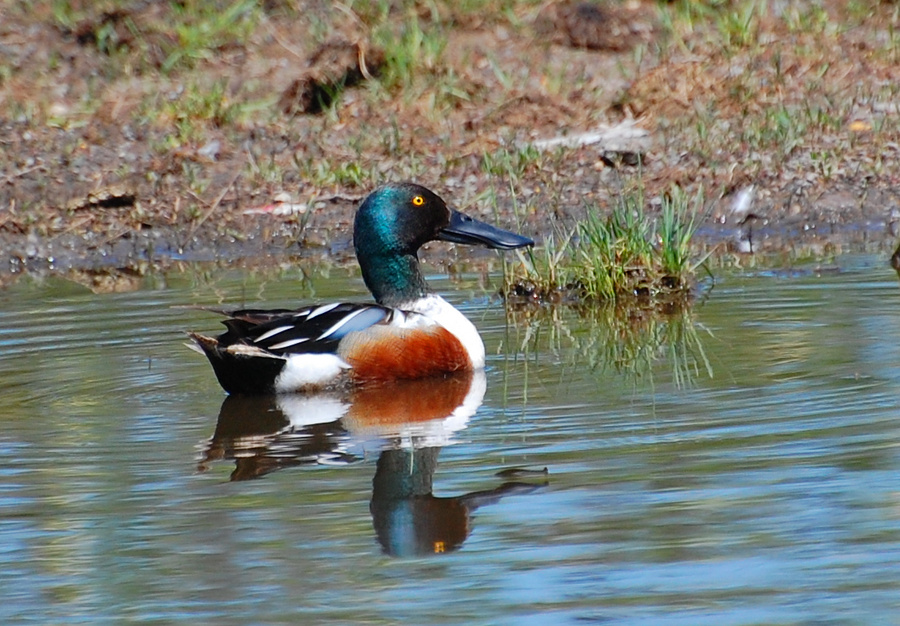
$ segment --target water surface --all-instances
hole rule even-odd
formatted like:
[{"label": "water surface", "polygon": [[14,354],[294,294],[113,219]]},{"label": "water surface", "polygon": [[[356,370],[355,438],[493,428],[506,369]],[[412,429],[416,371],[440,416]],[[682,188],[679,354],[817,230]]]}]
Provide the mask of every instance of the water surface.
[{"label": "water surface", "polygon": [[[227,402],[205,360],[183,347],[183,330],[216,330],[216,316],[172,304],[289,305],[323,300],[366,298],[360,278],[345,272],[247,271],[201,268],[149,277],[131,294],[96,294],[63,278],[22,279],[0,294],[0,623],[290,623],[695,624],[896,623],[900,600],[900,293],[896,274],[875,257],[844,257],[834,272],[758,272],[726,275],[691,315],[688,345],[679,352],[661,340],[640,346],[602,316],[564,311],[540,319],[522,314],[510,318],[475,278],[435,277],[432,284],[477,323],[488,349],[485,377],[355,397],[294,401]],[[638,333],[685,337],[683,320],[638,324]]]}]

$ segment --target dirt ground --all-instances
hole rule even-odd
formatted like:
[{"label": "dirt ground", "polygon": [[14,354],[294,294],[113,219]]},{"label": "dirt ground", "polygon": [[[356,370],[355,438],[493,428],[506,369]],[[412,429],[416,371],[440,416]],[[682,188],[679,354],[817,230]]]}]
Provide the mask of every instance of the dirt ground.
[{"label": "dirt ground", "polygon": [[191,3],[121,1],[74,3],[65,15],[55,2],[7,2],[0,18],[0,275],[109,268],[134,274],[169,262],[300,254],[348,255],[353,208],[370,189],[387,180],[415,179],[470,213],[541,238],[582,215],[589,205],[607,211],[623,193],[641,193],[651,214],[675,185],[702,198],[698,251],[808,257],[860,249],[890,251],[900,228],[900,11],[896,2],[721,0],[695,3],[615,2],[390,3],[212,2],[220,14],[203,13]]}]

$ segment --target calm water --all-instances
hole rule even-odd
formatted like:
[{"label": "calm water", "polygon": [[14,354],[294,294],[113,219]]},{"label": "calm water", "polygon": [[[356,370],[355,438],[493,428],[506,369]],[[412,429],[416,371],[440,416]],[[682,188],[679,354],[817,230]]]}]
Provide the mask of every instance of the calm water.
[{"label": "calm water", "polygon": [[97,294],[64,279],[23,279],[0,294],[0,623],[190,623],[727,624],[900,624],[900,283],[882,258],[846,257],[830,273],[751,273],[725,276],[691,317],[618,326],[603,314],[507,315],[472,279],[433,281],[482,331],[490,357],[486,376],[339,398],[294,398],[256,402],[226,401],[204,359],[183,347],[183,330],[216,330],[214,314],[170,307],[186,303],[283,305],[336,298],[365,298],[360,279],[338,270],[299,281],[300,272],[192,271],[149,278],[132,294]]}]

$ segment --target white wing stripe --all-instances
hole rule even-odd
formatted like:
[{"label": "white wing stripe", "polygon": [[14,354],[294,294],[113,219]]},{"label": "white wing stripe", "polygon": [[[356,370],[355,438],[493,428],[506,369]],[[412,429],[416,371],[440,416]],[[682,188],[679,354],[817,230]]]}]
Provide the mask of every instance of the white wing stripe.
[{"label": "white wing stripe", "polygon": [[253,340],[255,344],[261,342],[287,330],[294,328],[294,325],[285,325],[270,330],[266,332]]},{"label": "white wing stripe", "polygon": [[328,312],[339,306],[340,302],[332,303],[320,306],[314,310],[309,313],[307,319],[312,319],[317,316]]},{"label": "white wing stripe", "polygon": [[369,308],[361,308],[352,312],[345,316],[326,331],[318,337],[317,341],[322,340],[334,333],[353,318],[365,311]]},{"label": "white wing stripe", "polygon": [[282,342],[278,344],[274,345],[268,347],[269,350],[275,350],[284,349],[304,342],[309,340],[309,338],[297,338]]}]

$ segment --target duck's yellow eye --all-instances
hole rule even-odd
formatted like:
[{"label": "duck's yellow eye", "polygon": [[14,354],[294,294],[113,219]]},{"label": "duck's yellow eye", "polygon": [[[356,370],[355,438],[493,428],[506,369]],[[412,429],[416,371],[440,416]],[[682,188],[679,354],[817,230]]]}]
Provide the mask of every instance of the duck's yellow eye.
[{"label": "duck's yellow eye", "polygon": [[416,195],[418,196],[413,197],[412,202],[415,206],[420,206],[424,205],[425,201],[423,197],[420,195]]}]

